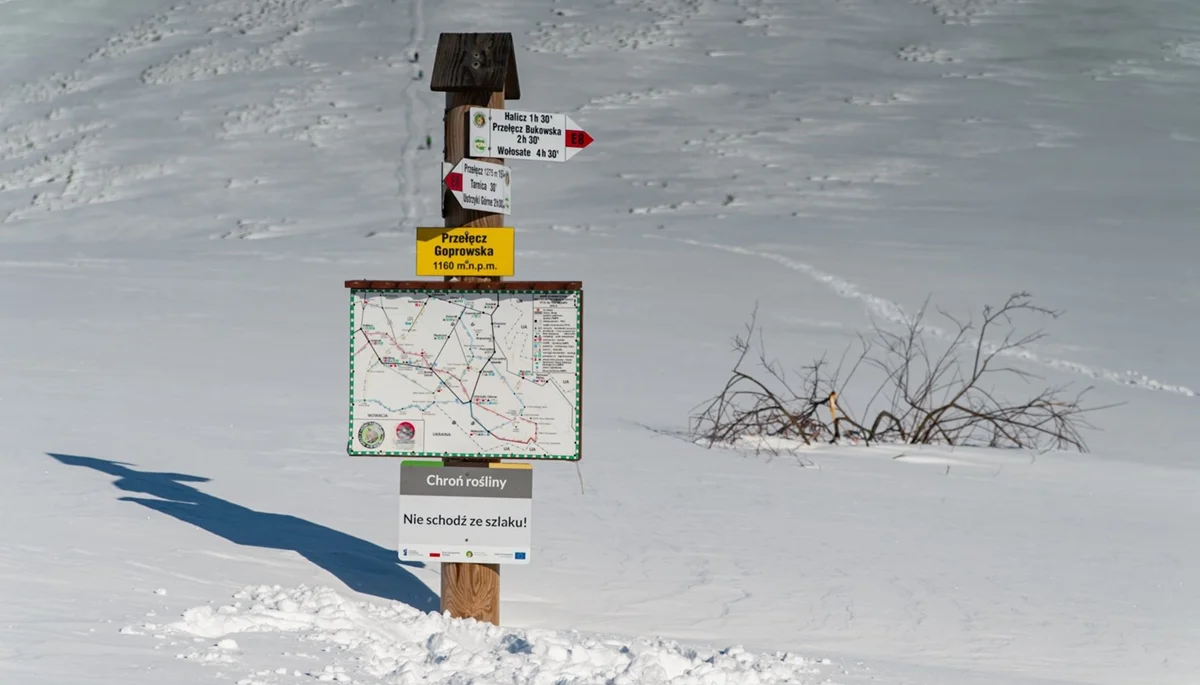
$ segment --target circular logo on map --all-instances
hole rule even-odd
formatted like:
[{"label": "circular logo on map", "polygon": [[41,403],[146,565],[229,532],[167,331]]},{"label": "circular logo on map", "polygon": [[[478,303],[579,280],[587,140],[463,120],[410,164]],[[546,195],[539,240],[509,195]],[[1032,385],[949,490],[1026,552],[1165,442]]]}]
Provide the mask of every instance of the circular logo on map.
[{"label": "circular logo on map", "polygon": [[411,444],[414,439],[416,430],[414,425],[411,423],[406,421],[399,423],[396,427],[396,439],[402,444]]},{"label": "circular logo on map", "polygon": [[474,145],[477,151],[485,151],[487,147],[486,141],[482,138],[474,138]]},{"label": "circular logo on map", "polygon": [[481,112],[474,115],[473,119],[473,123],[477,128],[481,128],[485,126],[486,122],[486,116]]},{"label": "circular logo on map", "polygon": [[357,433],[358,440],[363,447],[367,449],[376,449],[382,444],[386,436],[386,431],[378,422],[370,421],[361,425]]},{"label": "circular logo on map", "polygon": [[467,551],[464,555],[468,558],[472,558],[473,556],[473,552],[471,551]]}]

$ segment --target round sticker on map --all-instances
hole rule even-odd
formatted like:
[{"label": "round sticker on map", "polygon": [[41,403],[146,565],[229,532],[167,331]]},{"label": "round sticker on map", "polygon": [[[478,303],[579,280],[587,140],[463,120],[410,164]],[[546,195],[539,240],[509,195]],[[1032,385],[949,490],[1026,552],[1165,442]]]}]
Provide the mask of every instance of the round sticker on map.
[{"label": "round sticker on map", "polygon": [[486,116],[482,113],[476,113],[473,119],[475,127],[482,128],[486,123]]},{"label": "round sticker on map", "polygon": [[357,436],[360,443],[365,449],[376,449],[382,444],[386,436],[386,432],[382,426],[378,422],[370,421],[361,425],[358,431]]},{"label": "round sticker on map", "polygon": [[396,436],[398,441],[402,444],[411,444],[415,436],[415,426],[411,423],[406,421],[399,423],[396,427]]}]

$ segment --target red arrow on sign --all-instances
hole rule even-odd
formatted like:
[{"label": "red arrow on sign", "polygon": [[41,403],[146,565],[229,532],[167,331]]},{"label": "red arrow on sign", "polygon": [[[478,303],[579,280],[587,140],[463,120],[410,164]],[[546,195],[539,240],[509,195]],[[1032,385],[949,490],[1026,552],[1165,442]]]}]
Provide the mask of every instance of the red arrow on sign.
[{"label": "red arrow on sign", "polygon": [[453,192],[461,192],[463,189],[463,175],[459,172],[450,172],[445,178],[446,186]]},{"label": "red arrow on sign", "polygon": [[566,137],[565,146],[568,148],[576,148],[580,149],[585,148],[594,141],[593,137],[585,131],[581,130],[565,130]]}]

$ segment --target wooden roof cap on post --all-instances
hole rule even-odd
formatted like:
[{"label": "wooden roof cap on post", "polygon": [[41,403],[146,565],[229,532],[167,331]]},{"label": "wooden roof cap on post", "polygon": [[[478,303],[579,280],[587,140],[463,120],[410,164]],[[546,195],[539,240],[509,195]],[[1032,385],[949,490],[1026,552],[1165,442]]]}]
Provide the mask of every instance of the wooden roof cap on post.
[{"label": "wooden roof cap on post", "polygon": [[519,99],[520,91],[512,33],[440,33],[431,79],[431,90],[437,92],[487,91],[492,92],[503,91],[506,101]]}]

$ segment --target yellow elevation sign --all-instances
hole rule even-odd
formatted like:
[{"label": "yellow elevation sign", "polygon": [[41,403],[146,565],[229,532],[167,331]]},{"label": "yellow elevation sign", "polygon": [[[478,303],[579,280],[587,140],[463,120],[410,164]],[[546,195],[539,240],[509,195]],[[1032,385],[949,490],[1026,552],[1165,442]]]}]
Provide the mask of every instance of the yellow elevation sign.
[{"label": "yellow elevation sign", "polygon": [[476,228],[472,227],[442,228],[418,227],[416,247],[416,276],[513,276],[515,272],[514,227],[498,227]]}]

